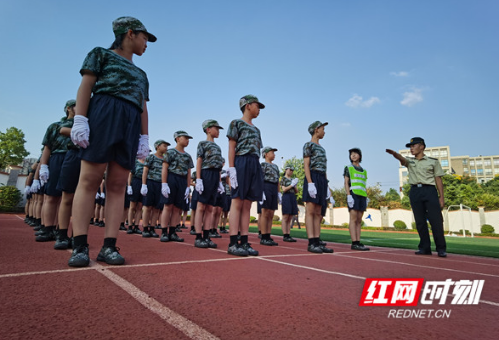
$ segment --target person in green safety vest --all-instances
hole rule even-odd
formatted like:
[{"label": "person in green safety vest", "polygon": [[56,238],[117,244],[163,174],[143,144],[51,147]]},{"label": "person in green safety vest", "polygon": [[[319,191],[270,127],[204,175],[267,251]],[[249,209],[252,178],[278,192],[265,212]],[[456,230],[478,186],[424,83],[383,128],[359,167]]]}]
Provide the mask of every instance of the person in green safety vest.
[{"label": "person in green safety vest", "polygon": [[353,148],[349,150],[349,157],[351,164],[345,167],[344,172],[344,185],[347,196],[347,201],[350,219],[349,224],[349,229],[352,241],[351,250],[369,251],[369,248],[360,243],[360,237],[362,217],[367,208],[368,201],[366,187],[367,175],[367,171],[361,167],[360,163],[362,159],[362,151],[358,148]]}]

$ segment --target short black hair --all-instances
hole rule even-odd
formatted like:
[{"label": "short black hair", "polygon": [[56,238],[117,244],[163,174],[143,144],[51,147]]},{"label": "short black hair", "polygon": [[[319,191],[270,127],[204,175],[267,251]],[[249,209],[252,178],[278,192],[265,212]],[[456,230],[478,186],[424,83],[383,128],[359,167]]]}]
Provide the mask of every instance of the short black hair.
[{"label": "short black hair", "polygon": [[[109,49],[112,50],[121,48],[125,37],[128,32],[126,32],[116,37],[115,40],[112,44]],[[137,34],[142,31],[131,31],[135,34]]]},{"label": "short black hair", "polygon": [[362,160],[362,153],[359,149],[353,148],[355,149],[350,149],[349,152],[349,161],[352,162],[351,158],[351,154],[354,152],[358,154],[359,156],[359,164]]}]

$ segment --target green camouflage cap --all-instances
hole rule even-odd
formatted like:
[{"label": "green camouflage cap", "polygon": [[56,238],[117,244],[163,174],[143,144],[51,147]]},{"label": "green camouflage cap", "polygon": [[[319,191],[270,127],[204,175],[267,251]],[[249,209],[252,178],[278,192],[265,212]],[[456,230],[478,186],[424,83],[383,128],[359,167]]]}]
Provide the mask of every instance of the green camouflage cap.
[{"label": "green camouflage cap", "polygon": [[285,170],[289,169],[293,171],[294,171],[294,167],[290,165],[289,165],[285,167]]},{"label": "green camouflage cap", "polygon": [[319,127],[328,125],[328,122],[321,123],[320,121],[316,121],[309,125],[308,130],[311,135],[313,135],[315,131],[315,129],[319,128]]},{"label": "green camouflage cap", "polygon": [[148,35],[148,41],[155,42],[157,39],[153,34],[149,33],[145,27],[138,19],[131,17],[126,16],[124,17],[120,17],[113,21],[112,25],[115,38],[125,33],[129,30],[136,31],[141,31]]},{"label": "green camouflage cap", "polygon": [[202,124],[203,131],[206,132],[206,129],[212,127],[217,127],[221,129],[223,129],[224,128],[220,126],[216,120],[212,119],[207,119],[209,120],[205,120]]},{"label": "green camouflage cap", "polygon": [[76,105],[76,100],[72,99],[67,101],[64,108],[64,112],[67,113],[67,109],[71,107]]},{"label": "green camouflage cap", "polygon": [[278,149],[267,146],[268,147],[264,147],[262,151],[262,153],[265,157],[265,154],[271,151],[278,151]]},{"label": "green camouflage cap", "polygon": [[253,95],[246,95],[241,98],[239,102],[240,108],[240,109],[247,104],[253,103],[256,102],[258,103],[260,108],[262,109],[265,108],[265,105],[260,102],[259,101],[257,97]]},{"label": "green camouflage cap", "polygon": [[170,143],[169,143],[164,140],[160,139],[161,140],[157,140],[154,144],[155,149],[157,149],[159,145],[163,144],[163,143],[167,145],[168,146],[170,146]]},{"label": "green camouflage cap", "polygon": [[178,137],[184,136],[190,139],[192,139],[192,137],[186,132],[181,130],[174,132],[174,137],[175,141]]}]

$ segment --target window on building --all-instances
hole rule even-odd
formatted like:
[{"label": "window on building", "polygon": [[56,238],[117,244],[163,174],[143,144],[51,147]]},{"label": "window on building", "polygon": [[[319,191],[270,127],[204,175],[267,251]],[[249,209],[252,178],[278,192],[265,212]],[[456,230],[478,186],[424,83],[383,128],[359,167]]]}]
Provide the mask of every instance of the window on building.
[{"label": "window on building", "polygon": [[449,165],[448,160],[444,159],[446,160],[441,160],[441,166],[444,167],[448,167]]},{"label": "window on building", "polygon": [[492,169],[485,169],[485,174],[488,175],[492,175]]},{"label": "window on building", "polygon": [[475,169],[471,169],[471,175],[475,175],[476,173]]},{"label": "window on building", "polygon": [[476,162],[476,166],[479,167],[481,167],[483,163],[482,160],[477,160]]},{"label": "window on building", "polygon": [[403,171],[402,173],[402,177],[407,177],[408,176],[408,172],[407,171]]},{"label": "window on building", "polygon": [[494,166],[499,166],[499,159],[495,159],[493,160]]},{"label": "window on building", "polygon": [[470,166],[473,166],[471,167],[475,166],[475,161],[473,160],[470,161]]},{"label": "window on building", "polygon": [[469,172],[468,168],[463,168],[463,172],[467,174],[468,172],[469,174]]},{"label": "window on building", "polygon": [[499,174],[499,168],[495,168],[494,171],[495,174]]},{"label": "window on building", "polygon": [[437,150],[433,150],[432,152],[432,156],[437,158],[440,157],[440,152]]},{"label": "window on building", "polygon": [[463,165],[467,165],[468,161],[467,163],[467,159],[463,159],[462,162]]},{"label": "window on building", "polygon": [[483,169],[477,169],[477,175],[483,175]]},{"label": "window on building", "polygon": [[440,152],[440,156],[443,157],[448,157],[448,153],[447,150],[441,150]]},{"label": "window on building", "polygon": [[484,166],[489,167],[491,166],[491,160],[484,160]]}]

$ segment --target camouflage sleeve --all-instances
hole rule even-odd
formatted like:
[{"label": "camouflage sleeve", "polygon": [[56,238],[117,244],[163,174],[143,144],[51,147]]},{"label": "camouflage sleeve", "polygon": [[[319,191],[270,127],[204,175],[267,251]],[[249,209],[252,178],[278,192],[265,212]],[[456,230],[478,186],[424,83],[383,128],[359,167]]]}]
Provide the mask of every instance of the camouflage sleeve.
[{"label": "camouflage sleeve", "polygon": [[144,161],[144,166],[150,168],[152,167],[153,159],[153,155],[151,154],[147,156],[145,162]]},{"label": "camouflage sleeve", "polygon": [[259,141],[260,145],[259,143],[259,148],[258,148],[259,150],[263,148],[263,144],[260,131],[259,129],[255,127],[258,132],[258,137]]},{"label": "camouflage sleeve", "polygon": [[227,137],[230,139],[235,140],[237,141],[239,137],[239,133],[237,124],[237,120],[233,120],[230,124],[227,131]]},{"label": "camouflage sleeve", "polygon": [[189,168],[194,168],[194,166],[192,158],[189,154],[186,153],[187,157],[188,155],[189,163]]},{"label": "camouflage sleeve", "polygon": [[173,160],[173,158],[172,149],[169,149],[165,155],[164,157],[164,161],[170,165]]},{"label": "camouflage sleeve", "polygon": [[100,47],[97,47],[88,53],[86,57],[80,70],[80,74],[82,75],[87,72],[84,71],[89,71],[93,73],[98,76],[101,72],[103,63],[103,54]]},{"label": "camouflage sleeve", "polygon": [[350,178],[350,174],[348,168],[348,166],[345,166],[344,171],[344,172],[343,176],[346,177]]},{"label": "camouflage sleeve", "polygon": [[59,124],[57,123],[51,123],[47,129],[42,142],[42,145],[49,147],[51,149],[52,149],[52,145],[54,138],[54,130],[56,130],[57,132]]},{"label": "camouflage sleeve", "polygon": [[197,151],[197,155],[196,158],[200,158],[204,159],[204,145],[203,141],[202,141],[198,143]]},{"label": "camouflage sleeve", "polygon": [[312,156],[311,144],[308,142],[306,143],[305,144],[303,148],[303,158],[310,157]]}]

